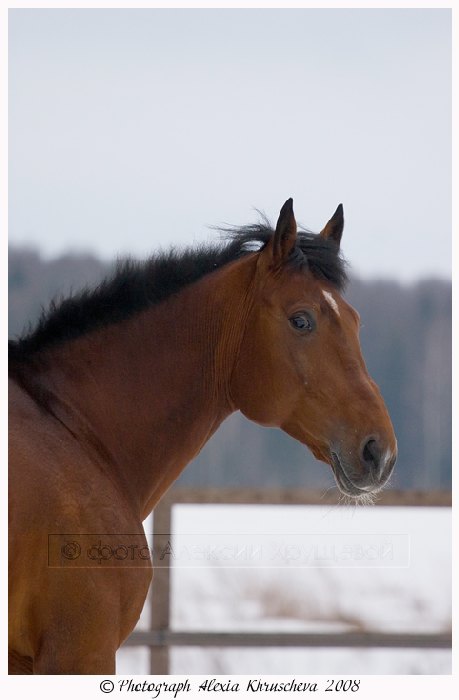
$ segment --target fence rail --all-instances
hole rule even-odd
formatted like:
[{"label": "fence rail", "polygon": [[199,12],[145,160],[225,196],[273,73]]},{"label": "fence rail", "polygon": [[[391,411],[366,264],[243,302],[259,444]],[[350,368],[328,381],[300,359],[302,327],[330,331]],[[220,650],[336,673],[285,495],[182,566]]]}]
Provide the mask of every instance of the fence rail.
[{"label": "fence rail", "polygon": [[[135,630],[125,642],[125,646],[146,646],[150,648],[150,673],[156,675],[169,674],[169,650],[173,646],[224,647],[355,647],[451,649],[451,633],[392,633],[364,631],[328,633],[207,632],[174,631],[170,629],[170,566],[162,566],[156,569],[150,593],[151,607],[150,629],[146,631]],[[165,494],[154,510],[153,548],[157,551],[166,550],[170,536],[172,509],[175,504],[332,505],[339,503],[339,495],[334,491],[324,491],[305,489],[201,488],[189,487],[175,487]],[[375,506],[451,507],[452,502],[451,491],[400,491],[387,489],[381,493]]]},{"label": "fence rail", "polygon": [[192,646],[197,647],[333,647],[341,648],[362,647],[397,648],[427,648],[446,649],[451,647],[451,633],[425,633],[421,635],[416,633],[356,632],[324,633],[310,633],[296,632],[292,633],[242,632],[191,632],[169,631],[139,631],[133,633],[125,644],[129,646],[135,646],[142,645],[152,647]]},{"label": "fence rail", "polygon": [[[234,488],[230,487],[218,488],[174,487],[164,495],[155,508],[154,512],[156,518],[159,511],[176,504],[236,504],[255,505],[259,504],[280,505],[335,505],[340,503],[341,496],[336,489],[327,491],[301,488]],[[391,489],[386,489],[376,496],[375,506],[437,507],[451,507],[452,501],[451,491],[436,490],[432,491],[411,490],[407,491]]]}]

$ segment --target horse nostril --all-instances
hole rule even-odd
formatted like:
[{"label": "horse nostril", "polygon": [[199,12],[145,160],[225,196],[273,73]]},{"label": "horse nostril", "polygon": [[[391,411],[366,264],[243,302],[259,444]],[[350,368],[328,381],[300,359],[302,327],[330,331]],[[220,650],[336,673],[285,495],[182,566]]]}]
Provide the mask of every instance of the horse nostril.
[{"label": "horse nostril", "polygon": [[362,451],[362,457],[364,462],[371,468],[378,469],[381,459],[381,451],[377,441],[371,437],[365,444]]}]

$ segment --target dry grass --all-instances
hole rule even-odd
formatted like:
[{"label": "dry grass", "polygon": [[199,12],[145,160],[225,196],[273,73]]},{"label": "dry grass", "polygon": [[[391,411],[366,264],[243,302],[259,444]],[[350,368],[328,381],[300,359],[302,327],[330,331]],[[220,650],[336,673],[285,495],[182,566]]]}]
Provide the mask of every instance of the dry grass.
[{"label": "dry grass", "polygon": [[344,609],[333,590],[334,583],[324,578],[324,583],[329,589],[329,596],[315,595],[314,588],[307,590],[299,590],[292,587],[283,585],[278,582],[257,580],[247,581],[243,591],[244,598],[257,601],[260,608],[260,618],[272,618],[287,619],[309,623],[323,622],[344,625],[353,630],[366,630],[365,620],[354,613]]}]

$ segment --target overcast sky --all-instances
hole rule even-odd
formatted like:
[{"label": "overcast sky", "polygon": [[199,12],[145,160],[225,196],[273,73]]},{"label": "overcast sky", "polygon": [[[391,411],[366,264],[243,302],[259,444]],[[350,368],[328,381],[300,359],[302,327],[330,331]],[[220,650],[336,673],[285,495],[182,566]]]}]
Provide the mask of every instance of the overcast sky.
[{"label": "overcast sky", "polygon": [[186,244],[216,236],[205,226],[224,223],[243,224],[256,220],[255,206],[275,219],[284,200],[292,195],[298,221],[318,231],[341,201],[344,205],[346,224],[342,247],[356,274],[410,280],[425,276],[451,276],[451,35],[449,10],[16,10],[9,11],[9,150],[10,164],[9,207],[10,241],[35,244],[49,257],[69,250],[92,251],[107,259],[126,252],[142,256],[171,243]]}]

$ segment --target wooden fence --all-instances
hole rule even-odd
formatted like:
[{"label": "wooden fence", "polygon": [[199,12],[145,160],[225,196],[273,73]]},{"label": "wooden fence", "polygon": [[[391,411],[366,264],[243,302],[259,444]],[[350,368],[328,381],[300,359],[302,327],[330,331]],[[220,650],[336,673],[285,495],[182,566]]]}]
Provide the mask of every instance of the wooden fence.
[{"label": "wooden fence", "polygon": [[[174,646],[223,647],[345,647],[426,648],[451,649],[451,633],[392,633],[363,631],[334,633],[282,632],[183,632],[170,630],[170,567],[168,557],[155,572],[150,592],[151,608],[150,630],[134,631],[125,642],[126,646],[147,646],[150,650],[150,673],[154,675],[169,674],[169,649]],[[338,493],[299,489],[268,489],[232,488],[206,489],[175,487],[163,497],[154,510],[153,551],[166,551],[170,541],[172,508],[176,504],[324,505],[338,504]],[[396,491],[387,489],[380,496],[375,506],[451,507],[451,492]]]}]

